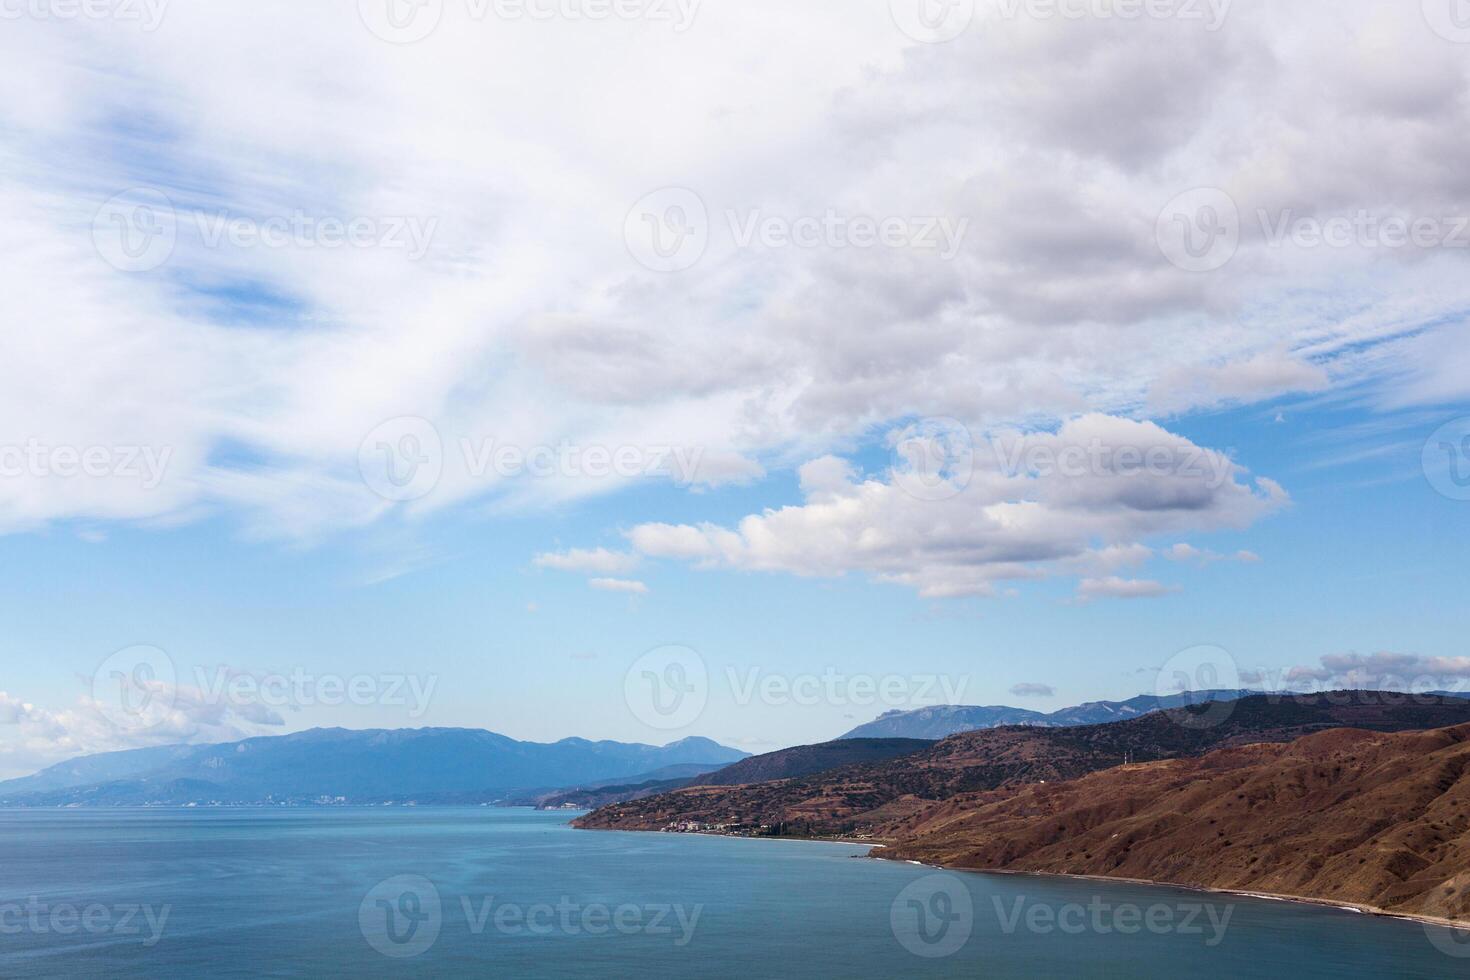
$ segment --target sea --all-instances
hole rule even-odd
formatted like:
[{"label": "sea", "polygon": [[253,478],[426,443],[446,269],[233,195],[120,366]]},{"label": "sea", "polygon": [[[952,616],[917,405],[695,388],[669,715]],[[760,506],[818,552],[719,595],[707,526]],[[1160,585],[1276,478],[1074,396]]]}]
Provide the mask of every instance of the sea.
[{"label": "sea", "polygon": [[689,835],[579,831],[568,826],[573,813],[491,808],[373,808],[0,810],[0,977],[624,977],[671,978],[888,977],[1087,978],[1430,978],[1470,976],[1470,935],[1412,922],[1310,905],[1160,887],[1053,878],[965,873],[867,858],[867,845]]}]

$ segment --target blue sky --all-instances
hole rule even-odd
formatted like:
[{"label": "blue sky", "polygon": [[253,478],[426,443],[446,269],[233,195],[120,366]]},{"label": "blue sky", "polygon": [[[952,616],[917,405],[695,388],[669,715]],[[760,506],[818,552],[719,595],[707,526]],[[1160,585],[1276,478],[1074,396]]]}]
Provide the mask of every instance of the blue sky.
[{"label": "blue sky", "polygon": [[[30,11],[0,38],[0,417],[0,775],[84,752],[334,726],[475,725],[527,739],[712,737],[753,750],[831,737],[887,709],[952,700],[1046,708],[1164,690],[1183,663],[1257,683],[1457,686],[1470,675],[1459,618],[1470,465],[1470,228],[1461,163],[1470,147],[1470,39],[1425,4],[1235,1],[1199,20],[1182,1],[1125,21],[1107,10],[1059,20],[1045,4],[954,4],[940,29],[909,16],[918,0],[712,0],[679,8],[633,3],[607,19],[530,20],[448,0],[411,8],[412,31],[383,19],[376,0],[322,8],[265,0],[248,11],[216,5],[95,5],[68,22]],[[650,677],[703,705],[675,727],[638,698]],[[320,684],[367,684],[356,704],[322,704]],[[538,474],[522,458],[561,446],[582,454]],[[308,676],[318,694],[267,697],[259,687]],[[421,696],[410,704],[383,692],[412,680]]]},{"label": "blue sky", "polygon": [[[1078,604],[1060,581],[1023,585],[1014,598],[926,600],[903,587],[847,577],[813,578],[655,564],[641,571],[650,593],[634,597],[591,590],[582,576],[533,567],[532,556],[559,542],[622,546],[622,530],[646,517],[726,520],[791,502],[797,490],[786,476],[694,497],[659,486],[516,516],[440,514],[378,534],[344,535],[304,548],[250,540],[226,517],[165,529],[116,529],[89,543],[64,526],[2,541],[8,682],[45,704],[71,702],[102,658],[117,648],[141,642],[169,651],[184,676],[230,664],[266,671],[437,677],[426,714],[398,705],[311,707],[284,714],[287,726],[393,727],[424,724],[487,727],[534,741],[573,736],[661,741],[670,734],[645,726],[623,699],[624,674],[645,650],[683,644],[703,655],[712,672],[710,706],[683,734],[707,735],[752,751],[833,736],[885,710],[887,704],[736,704],[728,670],[795,677],[835,668],[852,675],[947,676],[969,703],[1016,703],[1040,709],[1154,691],[1156,668],[1180,649],[1219,644],[1243,666],[1287,668],[1336,652],[1408,651],[1429,656],[1458,656],[1464,635],[1451,612],[1460,604],[1459,564],[1470,540],[1464,507],[1432,489],[1412,444],[1364,464],[1326,465],[1344,448],[1322,437],[1380,417],[1359,410],[1283,404],[1181,418],[1175,430],[1234,449],[1240,461],[1283,479],[1294,504],[1247,531],[1192,536],[1191,543],[1226,554],[1246,547],[1262,557],[1258,564],[1153,561],[1146,569],[1180,591],[1158,598]],[[369,585],[364,575],[410,542],[434,556],[413,572]],[[1055,697],[1019,699],[1008,690],[1019,682],[1050,685]],[[1428,413],[1378,443],[1418,438]]]}]

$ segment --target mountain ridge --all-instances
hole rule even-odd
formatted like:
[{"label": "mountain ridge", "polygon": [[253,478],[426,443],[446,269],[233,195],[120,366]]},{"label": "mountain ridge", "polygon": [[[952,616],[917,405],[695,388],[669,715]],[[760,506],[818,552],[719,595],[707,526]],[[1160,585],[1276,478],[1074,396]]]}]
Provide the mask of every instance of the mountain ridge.
[{"label": "mountain ridge", "polygon": [[1121,720],[1153,712],[1200,702],[1233,700],[1266,693],[1244,689],[1219,689],[1168,695],[1141,695],[1121,701],[1092,701],[1047,712],[1002,705],[988,706],[944,705],[886,712],[873,721],[853,728],[838,739],[892,737],[940,739],[967,731],[1018,725],[1032,725],[1040,727],[1072,727]]},{"label": "mountain ridge", "polygon": [[322,728],[276,736],[259,736],[233,742],[194,746],[164,746],[82,757],[57,764],[29,777],[0,782],[0,803],[26,806],[123,805],[212,802],[246,804],[319,801],[372,802],[412,799],[423,802],[494,802],[516,795],[599,781],[634,778],[670,766],[696,764],[718,769],[749,755],[703,738],[687,738],[662,746],[571,738],[552,743],[523,742],[480,728],[358,729]]},{"label": "mountain ridge", "polygon": [[807,776],[732,787],[695,786],[606,807],[577,819],[576,826],[592,829],[660,830],[675,826],[710,827],[740,833],[776,833],[799,836],[866,836],[878,840],[900,839],[933,806],[962,806],[973,796],[1005,787],[1069,780],[1127,763],[1194,757],[1216,749],[1259,742],[1286,742],[1317,731],[1348,727],[1387,731],[1439,728],[1470,722],[1470,701],[1460,697],[1418,696],[1412,704],[1396,703],[1406,697],[1378,692],[1331,692],[1322,695],[1264,696],[1172,709],[1109,724],[1060,728],[1020,726],[972,731],[949,737],[922,751],[884,762],[849,765]]}]

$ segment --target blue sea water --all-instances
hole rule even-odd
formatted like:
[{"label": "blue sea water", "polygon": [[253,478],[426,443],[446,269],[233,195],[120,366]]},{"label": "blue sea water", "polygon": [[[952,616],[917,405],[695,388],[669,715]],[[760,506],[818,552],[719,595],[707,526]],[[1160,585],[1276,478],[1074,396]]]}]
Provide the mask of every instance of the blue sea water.
[{"label": "blue sea water", "polygon": [[1152,887],[1024,877],[956,874],[894,862],[861,859],[863,846],[572,830],[568,814],[481,808],[0,811],[0,977],[466,976],[545,977],[1120,977],[1438,977],[1470,975],[1470,950],[1448,931],[1317,907]]}]

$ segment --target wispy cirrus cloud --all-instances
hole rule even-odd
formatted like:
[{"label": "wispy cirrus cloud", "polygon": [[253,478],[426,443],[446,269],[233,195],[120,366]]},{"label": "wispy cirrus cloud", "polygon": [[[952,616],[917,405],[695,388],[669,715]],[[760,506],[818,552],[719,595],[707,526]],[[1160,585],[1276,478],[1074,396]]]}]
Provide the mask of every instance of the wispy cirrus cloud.
[{"label": "wispy cirrus cloud", "polygon": [[[28,471],[0,482],[0,532],[40,528],[60,520],[182,522],[222,512],[257,533],[305,541],[472,505],[544,506],[671,478],[668,466],[625,475],[510,476],[474,465],[462,445],[697,448],[705,461],[686,489],[751,482],[839,452],[910,416],[954,416],[984,435],[1017,423],[1054,425],[1087,412],[1137,418],[1351,387],[1387,407],[1470,397],[1456,342],[1470,295],[1454,248],[1308,247],[1270,234],[1296,217],[1354,217],[1361,211],[1448,220],[1464,208],[1463,160],[1470,102],[1462,51],[1429,29],[1414,5],[1235,2],[1221,31],[1179,21],[991,19],[944,45],[915,45],[880,3],[705,5],[681,32],[657,23],[535,24],[467,20],[459,8],[415,46],[385,44],[351,7],[264,0],[247,12],[224,5],[173,6],[145,39],[113,25],[17,19],[0,39],[0,121],[8,134],[0,196],[0,317],[38,326],[0,365],[0,445],[70,451],[168,449],[171,461],[155,487],[120,472],[78,480]],[[1199,186],[1223,189],[1240,213],[1238,254],[1207,274],[1176,268],[1161,252],[1157,225],[1170,200]],[[737,242],[734,224],[858,218],[967,222],[952,251],[822,240],[812,247]],[[667,187],[692,189],[706,217],[704,258],[680,273],[655,273],[632,258],[626,233],[634,204]],[[442,471],[423,497],[384,500],[359,473],[365,439],[386,420],[406,415],[434,423]],[[163,196],[176,240],[157,267],[128,272],[96,230],[112,196],[140,188]],[[385,232],[339,248],[294,231],[279,245],[216,230],[237,221],[258,231],[300,215]],[[932,541],[908,571],[886,558],[824,563],[905,577],[932,593],[981,587],[930,573]],[[105,412],[67,395],[75,390],[110,392]],[[642,125],[652,104],[666,121],[655,134]],[[687,83],[669,100],[671,74]]]}]

